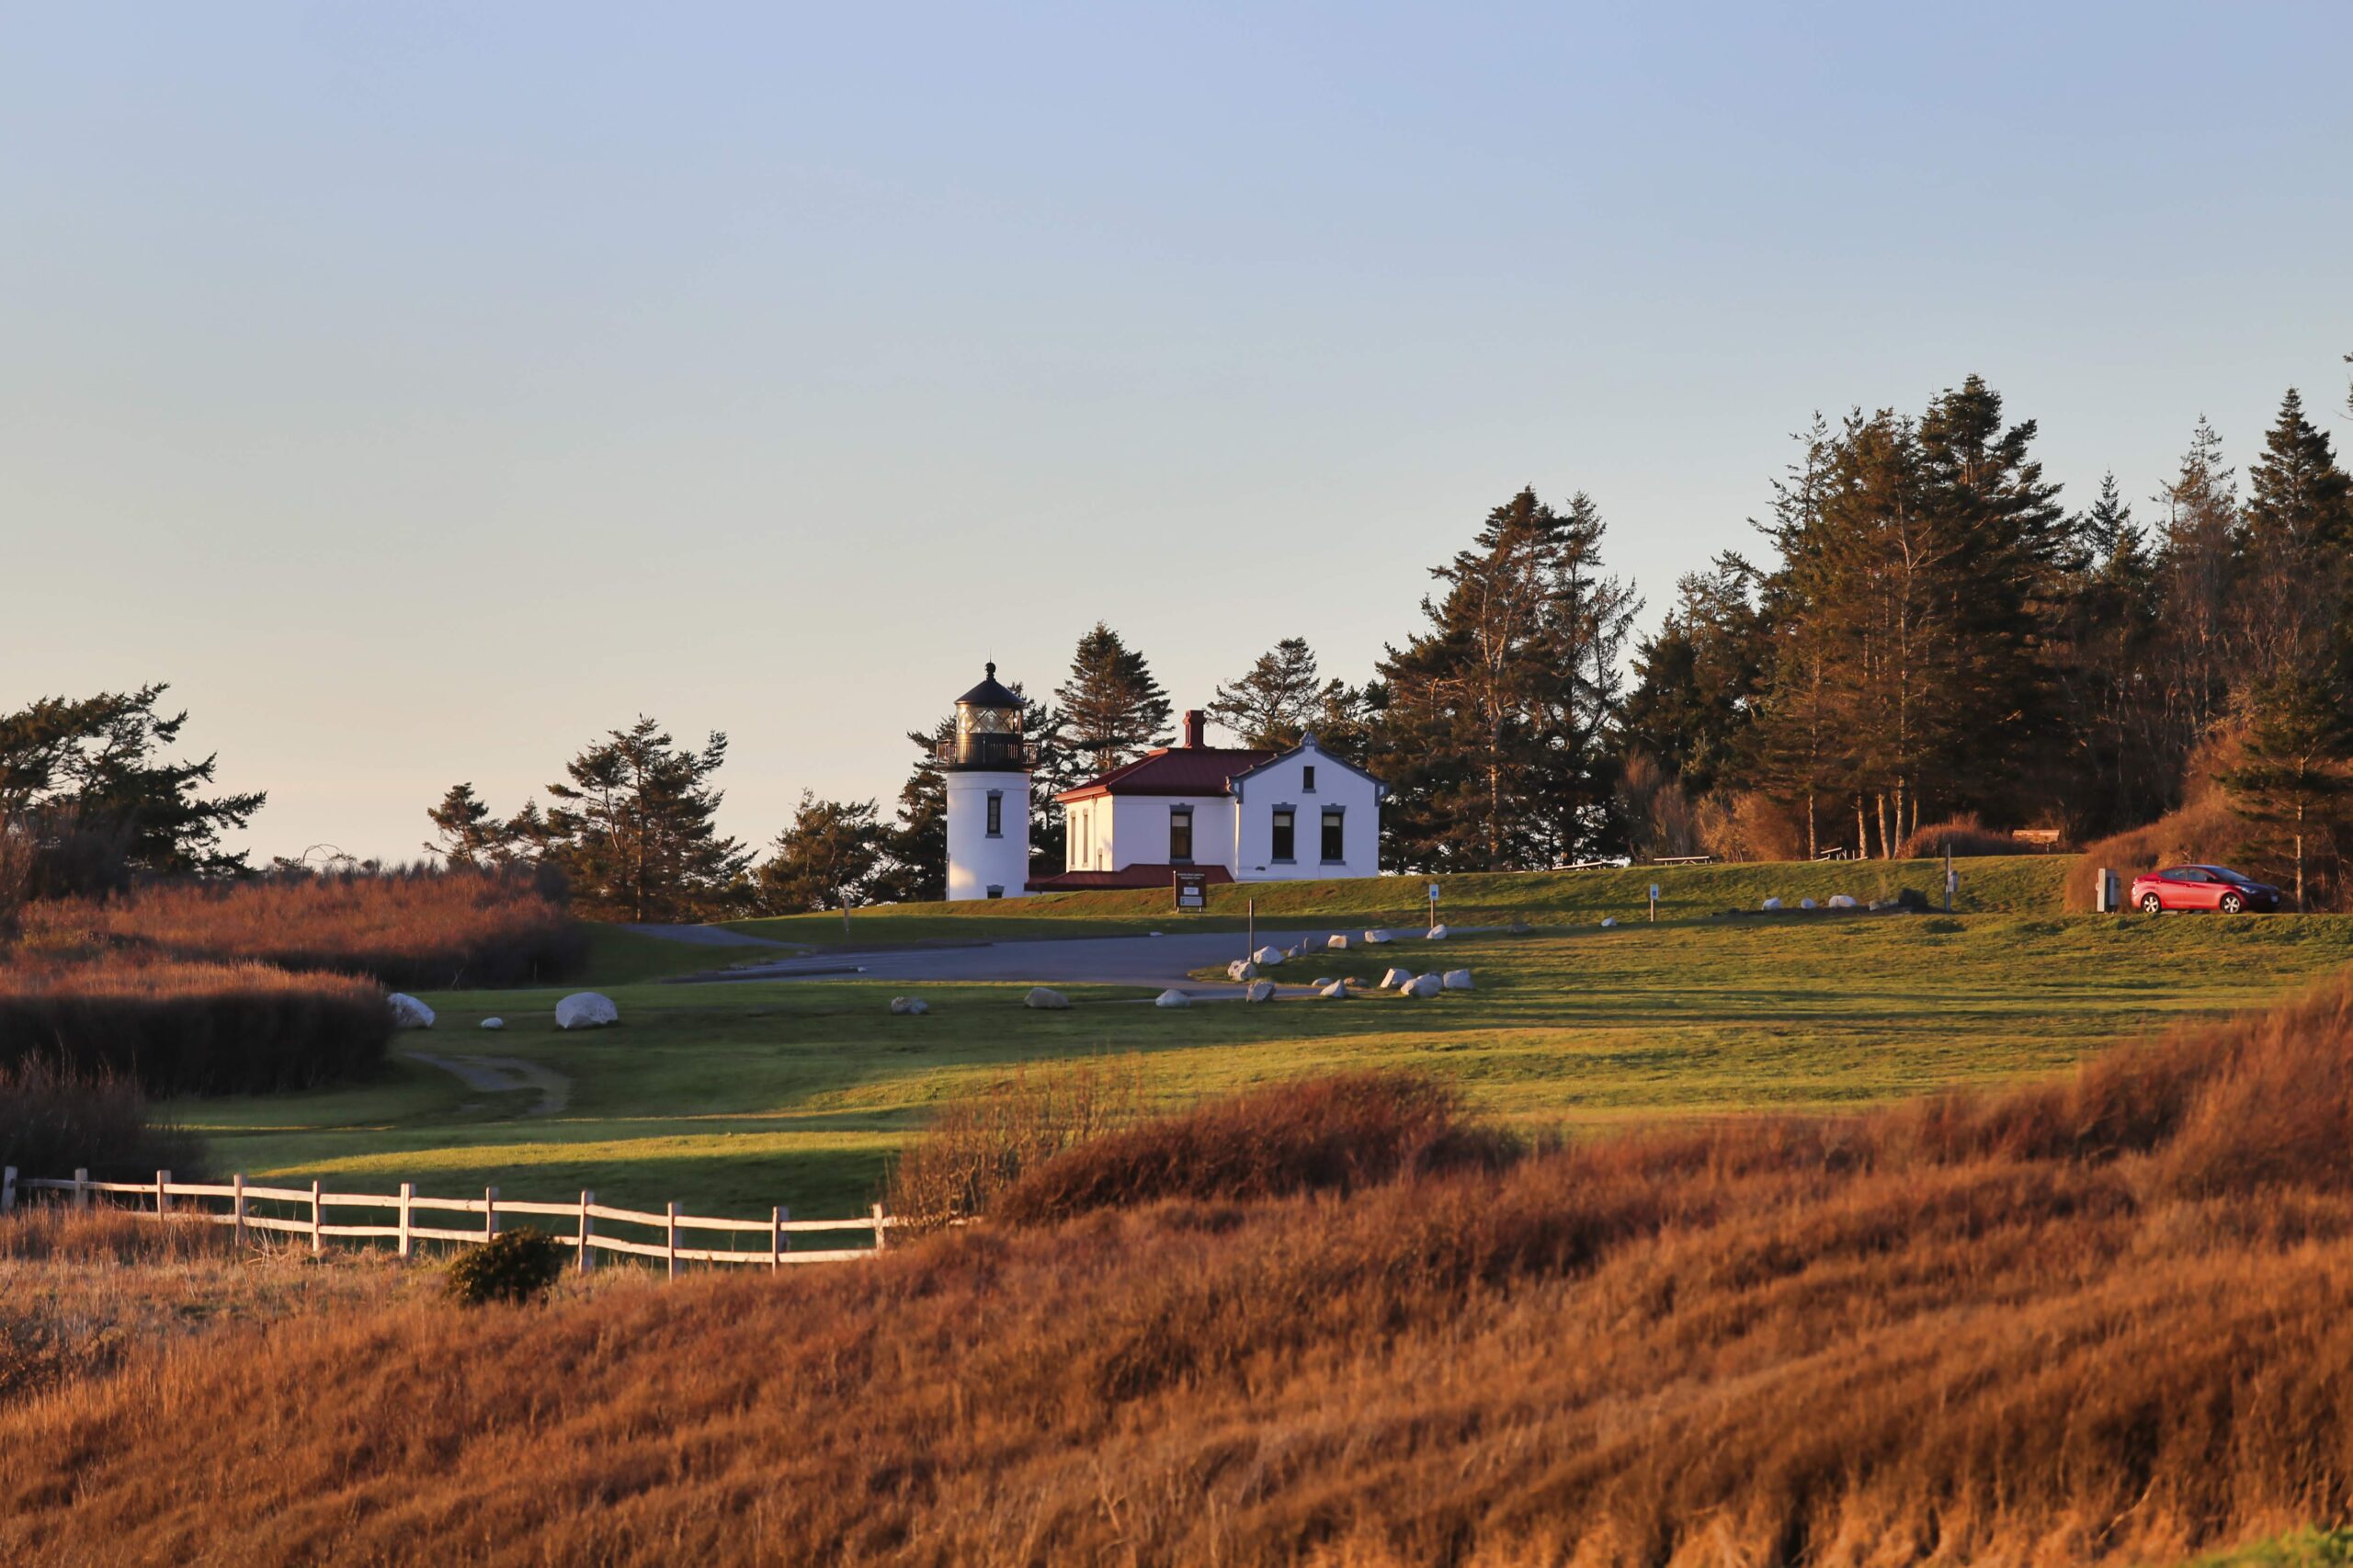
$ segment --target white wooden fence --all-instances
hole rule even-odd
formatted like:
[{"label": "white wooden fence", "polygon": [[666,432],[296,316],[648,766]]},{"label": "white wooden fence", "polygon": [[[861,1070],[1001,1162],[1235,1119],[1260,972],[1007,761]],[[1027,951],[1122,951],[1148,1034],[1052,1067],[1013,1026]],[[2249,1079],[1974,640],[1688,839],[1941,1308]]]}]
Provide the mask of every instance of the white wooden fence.
[{"label": "white wooden fence", "polygon": [[[900,1222],[877,1202],[867,1216],[837,1220],[792,1220],[787,1208],[777,1206],[765,1221],[685,1215],[674,1200],[660,1214],[600,1205],[588,1190],[572,1203],[503,1199],[494,1186],[477,1199],[418,1196],[412,1183],[402,1183],[397,1195],[329,1193],[314,1179],[307,1188],[253,1186],[239,1173],[224,1183],[178,1183],[162,1170],[152,1182],[99,1182],[78,1169],[73,1178],[21,1178],[12,1165],[0,1170],[0,1214],[15,1210],[21,1192],[45,1191],[67,1194],[74,1210],[88,1210],[96,1199],[157,1217],[182,1216],[235,1227],[240,1244],[253,1230],[307,1236],[312,1252],[320,1254],[330,1240],[392,1241],[401,1258],[412,1257],[419,1240],[482,1244],[498,1233],[504,1218],[522,1217],[572,1221],[570,1235],[551,1233],[552,1239],[574,1248],[576,1269],[592,1268],[598,1250],[660,1260],[674,1278],[683,1263],[748,1264],[771,1267],[868,1258],[885,1249],[889,1229]],[[793,1236],[870,1231],[871,1246],[793,1249]],[[681,1233],[694,1232],[757,1236],[760,1246],[681,1245]],[[329,1210],[392,1210],[392,1223],[329,1222]],[[598,1233],[598,1222],[652,1229],[661,1239],[643,1242]],[[418,1213],[480,1216],[463,1228],[416,1222]],[[255,1210],[255,1203],[297,1209],[296,1216]]]}]

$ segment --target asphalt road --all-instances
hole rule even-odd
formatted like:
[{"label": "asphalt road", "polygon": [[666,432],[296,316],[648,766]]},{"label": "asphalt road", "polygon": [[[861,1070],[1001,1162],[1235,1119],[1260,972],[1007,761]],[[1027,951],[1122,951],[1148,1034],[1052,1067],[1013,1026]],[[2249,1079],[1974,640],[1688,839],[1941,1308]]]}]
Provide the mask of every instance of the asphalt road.
[{"label": "asphalt road", "polygon": [[[1175,988],[1201,998],[1240,994],[1240,986],[1187,980],[1187,971],[1245,957],[1244,934],[1226,933],[1008,941],[969,946],[829,953],[736,968],[701,979],[710,983],[845,977],[853,971],[865,977],[920,983],[1002,982],[1052,985],[1109,984]],[[1352,959],[1364,962],[1363,928],[1325,927],[1258,930],[1257,944],[1288,948],[1303,940],[1318,949],[1267,972],[1264,977],[1300,988],[1343,960],[1342,953],[1322,951],[1326,938],[1336,931],[1352,938]],[[1393,942],[1369,950],[1394,954],[1394,966],[1419,971],[1424,942],[1418,932],[1393,931]]]}]

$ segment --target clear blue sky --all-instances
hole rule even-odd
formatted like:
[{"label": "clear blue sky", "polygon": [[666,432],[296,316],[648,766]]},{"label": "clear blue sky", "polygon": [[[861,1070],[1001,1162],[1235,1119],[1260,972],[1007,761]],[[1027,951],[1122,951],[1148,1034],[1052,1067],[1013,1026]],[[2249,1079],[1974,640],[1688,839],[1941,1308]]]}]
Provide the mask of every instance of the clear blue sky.
[{"label": "clear blue sky", "polygon": [[1042,689],[1098,617],[1141,646],[1182,707],[1290,633],[1351,680],[1414,627],[1426,574],[1518,485],[1591,493],[1610,520],[1612,560],[1659,607],[1679,572],[1738,545],[1811,411],[1920,403],[1975,369],[2043,426],[2042,454],[2079,504],[2108,467],[2145,497],[2208,413],[2242,464],[2290,383],[2346,445],[2344,353],[2353,347],[2353,6],[110,6],[79,1],[0,10],[0,702],[167,678],[230,786],[271,791],[253,847],[413,853],[427,803],[460,778],[512,810],[589,736],[650,711],[683,735],[731,732],[726,825],[765,842],[801,790],[891,799],[906,772],[903,732],[940,714],[987,657]]}]

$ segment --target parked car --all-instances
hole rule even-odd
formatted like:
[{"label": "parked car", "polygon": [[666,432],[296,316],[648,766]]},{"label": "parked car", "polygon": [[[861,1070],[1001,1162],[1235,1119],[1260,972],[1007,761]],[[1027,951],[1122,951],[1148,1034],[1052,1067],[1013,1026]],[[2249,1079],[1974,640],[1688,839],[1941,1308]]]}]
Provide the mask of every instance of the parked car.
[{"label": "parked car", "polygon": [[2282,894],[2279,887],[2256,881],[2234,870],[2215,865],[2188,865],[2163,869],[2136,878],[2131,891],[2131,904],[2148,914],[2168,911],[2274,912],[2280,908]]}]

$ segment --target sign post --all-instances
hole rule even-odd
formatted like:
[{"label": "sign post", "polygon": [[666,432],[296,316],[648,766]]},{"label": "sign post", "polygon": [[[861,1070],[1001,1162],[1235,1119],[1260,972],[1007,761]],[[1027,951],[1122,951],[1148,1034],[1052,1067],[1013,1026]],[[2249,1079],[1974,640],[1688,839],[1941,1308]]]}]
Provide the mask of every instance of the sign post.
[{"label": "sign post", "polygon": [[1657,905],[1660,894],[1660,885],[1654,882],[1649,885],[1649,922],[1655,925]]},{"label": "sign post", "polygon": [[1955,894],[1957,888],[1957,872],[1954,868],[1951,848],[1948,843],[1946,857],[1944,912],[1948,915],[1952,913]]},{"label": "sign post", "polygon": [[1440,894],[1440,886],[1437,881],[1433,881],[1427,884],[1428,915],[1428,929],[1435,930],[1438,924],[1438,915]]},{"label": "sign post", "polygon": [[1206,911],[1207,873],[1203,871],[1180,869],[1174,872],[1175,909],[1181,913],[1198,913]]}]

